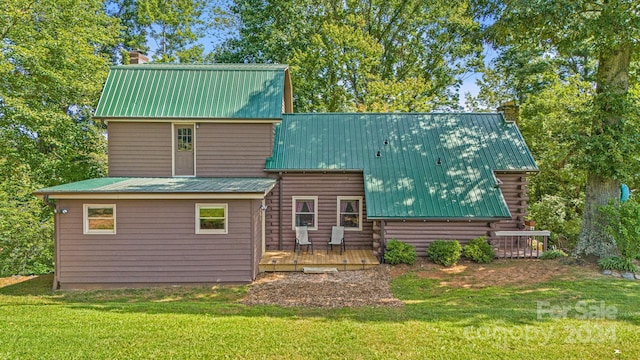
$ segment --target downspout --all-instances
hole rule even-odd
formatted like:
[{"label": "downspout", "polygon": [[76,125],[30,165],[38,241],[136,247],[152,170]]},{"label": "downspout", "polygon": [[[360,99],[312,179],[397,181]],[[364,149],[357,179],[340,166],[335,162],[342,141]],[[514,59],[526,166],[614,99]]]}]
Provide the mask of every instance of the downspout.
[{"label": "downspout", "polygon": [[49,200],[49,196],[45,194],[43,198],[44,202],[50,207],[54,210],[54,234],[53,238],[54,242],[54,278],[52,286],[52,290],[56,290],[59,288],[58,273],[59,256],[58,251],[58,243],[59,241],[58,237],[59,231],[59,214],[56,204]]},{"label": "downspout", "polygon": [[256,221],[254,206],[256,201],[252,200],[249,200],[250,208],[250,219],[251,217],[250,229],[251,237],[250,235],[251,243],[250,241],[251,265],[250,263],[251,271],[251,281],[255,280],[256,274],[256,261],[255,244],[256,240],[255,227],[255,219]]},{"label": "downspout", "polygon": [[385,221],[381,219],[380,228],[380,249],[381,247],[380,263],[384,263],[384,257],[386,248],[385,229]]},{"label": "downspout", "polygon": [[283,251],[283,230],[282,226],[283,218],[283,205],[282,182],[282,172],[280,172],[278,178],[278,247],[279,251]]}]

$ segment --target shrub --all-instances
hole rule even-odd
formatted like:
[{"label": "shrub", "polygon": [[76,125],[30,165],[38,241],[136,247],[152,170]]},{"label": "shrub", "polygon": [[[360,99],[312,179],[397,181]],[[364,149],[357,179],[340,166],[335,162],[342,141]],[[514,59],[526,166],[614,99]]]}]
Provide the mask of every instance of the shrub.
[{"label": "shrub", "polygon": [[495,258],[495,252],[492,246],[487,242],[486,237],[482,236],[472,240],[466,245],[463,247],[464,251],[464,256],[468,259],[472,260],[479,263],[488,263],[492,262]]},{"label": "shrub", "polygon": [[582,218],[575,208],[582,208],[581,202],[576,203],[577,200],[568,199],[560,196],[543,195],[541,199],[536,202],[531,203],[529,207],[529,217],[536,222],[536,228],[552,231],[549,240],[549,244],[557,246],[566,250],[574,250],[581,228]]},{"label": "shrub", "polygon": [[639,271],[638,267],[634,264],[632,259],[619,257],[618,256],[609,257],[603,258],[598,261],[598,265],[604,270],[612,270],[632,272],[637,272]]},{"label": "shrub", "polygon": [[403,263],[411,265],[415,262],[417,255],[416,251],[414,247],[408,244],[401,242],[396,239],[392,239],[386,243],[386,248],[384,258],[386,263],[393,264],[398,264]]},{"label": "shrub", "polygon": [[540,256],[540,260],[541,259],[547,260],[554,259],[561,257],[566,257],[569,255],[563,251],[559,249],[553,249],[545,252]]},{"label": "shrub", "polygon": [[0,176],[0,277],[15,275],[25,275],[49,273],[53,271],[54,246],[53,242],[54,224],[51,209],[42,201],[31,194],[31,184],[24,179],[26,172],[16,171],[14,177],[6,178]]},{"label": "shrub", "polygon": [[456,240],[437,240],[430,244],[427,250],[427,257],[436,263],[445,266],[452,266],[456,264],[460,258],[462,250],[460,243]]},{"label": "shrub", "polygon": [[631,200],[621,203],[618,205],[610,204],[599,209],[604,218],[606,226],[606,231],[614,241],[618,251],[622,258],[631,260],[640,257],[640,203],[637,199],[633,198]]}]

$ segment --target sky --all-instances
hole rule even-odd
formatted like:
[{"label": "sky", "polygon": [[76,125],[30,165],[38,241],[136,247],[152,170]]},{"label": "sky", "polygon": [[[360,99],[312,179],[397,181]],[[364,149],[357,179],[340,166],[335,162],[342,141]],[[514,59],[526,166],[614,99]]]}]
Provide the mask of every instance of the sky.
[{"label": "sky", "polygon": [[464,107],[465,99],[465,94],[469,93],[474,96],[478,95],[479,88],[475,81],[480,79],[483,74],[475,72],[464,77],[460,88],[459,99],[459,105]]},{"label": "sky", "polygon": [[[479,88],[475,81],[480,80],[483,74],[478,72],[474,72],[466,75],[462,80],[462,84],[460,88],[460,97],[459,104],[464,107],[464,101],[466,93],[470,93],[475,96],[479,93]],[[497,53],[494,49],[487,45],[485,45],[483,50],[484,56],[484,62],[487,67],[489,67],[491,62],[497,57]]]}]

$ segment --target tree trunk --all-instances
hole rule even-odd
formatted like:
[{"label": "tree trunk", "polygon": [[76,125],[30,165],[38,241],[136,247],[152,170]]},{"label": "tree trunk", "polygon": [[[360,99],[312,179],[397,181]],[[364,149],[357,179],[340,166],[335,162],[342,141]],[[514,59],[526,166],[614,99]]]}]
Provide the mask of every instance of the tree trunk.
[{"label": "tree trunk", "polygon": [[[622,120],[625,97],[629,88],[629,68],[632,45],[622,43],[610,51],[601,53],[596,76],[597,85],[596,98],[599,108],[598,114],[594,117],[591,132],[593,137],[602,136],[605,127],[618,127]],[[605,233],[606,224],[600,215],[599,207],[606,205],[612,201],[617,204],[620,198],[620,182],[611,174],[599,173],[591,170],[588,175],[585,193],[585,199],[582,228],[576,250],[576,255],[583,255],[592,254],[601,257],[612,256],[619,252],[612,238]],[[612,149],[616,147],[616,143],[611,143],[607,146]]]},{"label": "tree trunk", "polygon": [[600,214],[599,207],[606,205],[611,201],[618,201],[620,194],[620,186],[619,181],[612,179],[608,179],[596,174],[590,174],[587,179],[582,227],[579,240],[576,249],[577,255],[587,255],[591,254],[601,257],[616,255],[618,251],[615,243],[611,237],[605,232],[606,224]]}]

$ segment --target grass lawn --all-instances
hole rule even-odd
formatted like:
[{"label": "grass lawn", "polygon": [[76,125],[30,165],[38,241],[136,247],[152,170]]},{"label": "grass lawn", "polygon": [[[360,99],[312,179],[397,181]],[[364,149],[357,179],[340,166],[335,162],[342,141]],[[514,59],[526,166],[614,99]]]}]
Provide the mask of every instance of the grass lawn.
[{"label": "grass lawn", "polygon": [[[452,273],[440,278],[425,276],[425,272],[410,267],[391,282],[394,293],[406,306],[397,308],[347,308],[343,309],[287,308],[272,306],[248,306],[238,303],[246,291],[244,286],[94,291],[51,292],[51,276],[41,276],[19,283],[3,286],[0,280],[0,359],[206,359],[221,358],[278,359],[447,359],[451,358],[470,359],[526,358],[531,359],[640,359],[640,281],[614,280],[577,267],[570,276],[552,276],[540,282],[467,287],[450,285],[465,274]],[[483,268],[508,275],[513,263],[499,260]]]}]

